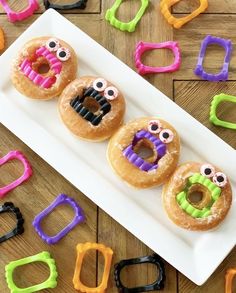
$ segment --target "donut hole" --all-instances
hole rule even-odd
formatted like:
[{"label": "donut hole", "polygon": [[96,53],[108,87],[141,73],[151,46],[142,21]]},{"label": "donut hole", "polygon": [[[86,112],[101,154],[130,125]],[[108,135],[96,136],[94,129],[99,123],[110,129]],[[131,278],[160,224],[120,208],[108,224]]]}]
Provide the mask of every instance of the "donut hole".
[{"label": "donut hole", "polygon": [[157,159],[158,158],[158,154],[154,147],[152,142],[146,139],[141,139],[134,147],[134,152],[141,158],[146,161],[150,163],[154,163]]},{"label": "donut hole", "polygon": [[36,72],[41,75],[48,75],[51,69],[50,65],[47,59],[43,58],[39,58],[37,61],[32,64],[32,69]]},{"label": "donut hole", "polygon": [[198,191],[196,191],[192,192],[191,194],[189,194],[188,198],[190,202],[196,204],[200,203],[203,199],[204,196],[202,192]]},{"label": "donut hole", "polygon": [[90,97],[85,97],[83,104],[84,107],[94,114],[98,114],[98,113],[100,109],[100,105],[94,98]]},{"label": "donut hole", "polygon": [[194,184],[189,188],[187,196],[187,199],[191,205],[192,204],[195,207],[199,209],[202,209],[210,205],[212,200],[211,196],[211,192],[204,186],[200,184]]}]

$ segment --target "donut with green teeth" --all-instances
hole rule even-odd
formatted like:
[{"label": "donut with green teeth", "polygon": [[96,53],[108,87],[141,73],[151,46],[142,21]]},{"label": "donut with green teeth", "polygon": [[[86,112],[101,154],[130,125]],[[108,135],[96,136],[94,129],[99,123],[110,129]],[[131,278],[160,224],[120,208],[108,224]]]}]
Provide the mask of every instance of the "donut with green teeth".
[{"label": "donut with green teeth", "polygon": [[232,190],[228,179],[225,174],[221,172],[215,167],[209,164],[201,164],[193,162],[189,162],[178,167],[163,188],[163,201],[164,207],[169,217],[174,223],[183,228],[190,230],[196,230],[201,231],[208,230],[218,225],[226,216],[230,208],[232,201]]}]

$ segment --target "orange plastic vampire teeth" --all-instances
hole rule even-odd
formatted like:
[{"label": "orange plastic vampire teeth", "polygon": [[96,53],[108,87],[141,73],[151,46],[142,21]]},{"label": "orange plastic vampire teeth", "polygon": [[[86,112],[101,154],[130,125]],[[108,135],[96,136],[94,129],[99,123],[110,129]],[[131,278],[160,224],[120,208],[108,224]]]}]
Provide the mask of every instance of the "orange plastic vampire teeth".
[{"label": "orange plastic vampire teeth", "polygon": [[182,26],[196,17],[207,9],[208,5],[208,0],[200,0],[200,6],[190,14],[184,17],[180,18],[176,18],[171,14],[170,9],[170,8],[182,0],[162,0],[160,4],[161,11],[164,16],[167,20],[169,24],[173,25],[174,28],[178,29],[182,27]]},{"label": "orange plastic vampire teeth", "polygon": [[236,268],[231,268],[227,270],[225,277],[225,293],[233,293],[232,287],[233,285],[233,280],[235,276],[236,278]]},{"label": "orange plastic vampire teeth", "polygon": [[0,51],[4,49],[5,45],[4,36],[3,30],[0,28]]},{"label": "orange plastic vampire teeth", "polygon": [[[107,287],[110,271],[113,252],[111,248],[107,247],[102,244],[88,242],[83,244],[78,244],[76,248],[77,250],[77,257],[74,275],[73,280],[74,287],[75,289],[85,293],[104,293]],[[88,250],[96,250],[100,251],[103,255],[105,260],[104,265],[104,271],[102,280],[101,284],[97,287],[93,288],[88,287],[82,283],[81,279],[80,278],[82,268],[83,260],[85,255]]]}]

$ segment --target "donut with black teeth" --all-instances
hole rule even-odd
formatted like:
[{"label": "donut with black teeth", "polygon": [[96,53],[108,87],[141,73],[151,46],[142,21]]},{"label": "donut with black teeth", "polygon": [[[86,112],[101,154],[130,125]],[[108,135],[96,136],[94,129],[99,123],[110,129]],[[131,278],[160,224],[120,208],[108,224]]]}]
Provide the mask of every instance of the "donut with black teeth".
[{"label": "donut with black teeth", "polygon": [[177,132],[170,124],[165,121],[155,117],[147,117],[134,120],[121,127],[109,141],[107,152],[107,157],[110,164],[116,173],[127,183],[137,188],[147,188],[160,185],[164,183],[174,171],[178,162],[180,150],[180,140]]},{"label": "donut with black teeth", "polygon": [[76,78],[77,68],[77,57],[73,49],[65,42],[56,38],[48,37],[40,37],[32,40],[26,43],[20,50],[15,60],[14,60],[11,78],[14,86],[21,93],[29,98],[45,100],[59,96],[63,90],[70,82]]},{"label": "donut with black teeth", "polygon": [[125,101],[121,92],[113,85],[103,78],[89,77],[86,76],[75,80],[66,87],[59,100],[59,112],[64,123],[73,134],[82,139],[92,141],[103,141],[110,137],[120,126],[122,124],[125,111]]},{"label": "donut with black teeth", "polygon": [[169,217],[174,223],[183,228],[190,230],[195,230],[202,231],[212,229],[221,223],[226,216],[230,208],[232,201],[232,192],[230,182],[226,175],[217,168],[210,164],[202,164],[193,162],[189,162],[179,166],[163,189],[163,203],[166,211]]}]

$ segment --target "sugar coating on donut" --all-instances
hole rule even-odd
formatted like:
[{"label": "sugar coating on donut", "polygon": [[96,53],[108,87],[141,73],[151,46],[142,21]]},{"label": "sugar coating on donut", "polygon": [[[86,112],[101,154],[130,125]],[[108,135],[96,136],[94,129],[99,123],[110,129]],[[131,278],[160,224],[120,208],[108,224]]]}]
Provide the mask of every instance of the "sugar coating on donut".
[{"label": "sugar coating on donut", "polygon": [[110,140],[107,151],[107,157],[111,166],[118,175],[127,183],[137,188],[147,188],[163,184],[174,171],[178,163],[180,148],[180,141],[176,130],[167,122],[156,117],[144,117],[132,121],[120,128]]},{"label": "sugar coating on donut", "polygon": [[75,80],[66,87],[60,97],[58,105],[60,115],[62,120],[69,130],[79,138],[90,141],[102,141],[110,137],[122,124],[125,111],[125,100],[120,90],[104,78],[98,77],[85,76]]},{"label": "sugar coating on donut", "polygon": [[202,231],[211,229],[217,226],[226,216],[230,208],[232,201],[232,192],[229,180],[226,175],[217,168],[210,164],[202,164],[193,162],[189,162],[178,167],[170,179],[163,188],[163,205],[169,217],[174,223],[183,228],[191,230],[197,230]]},{"label": "sugar coating on donut", "polygon": [[11,78],[14,86],[21,93],[29,98],[47,100],[58,96],[69,83],[76,78],[77,68],[77,57],[72,47],[62,40],[52,37],[40,37],[32,40],[26,43],[19,51],[13,62]]}]

